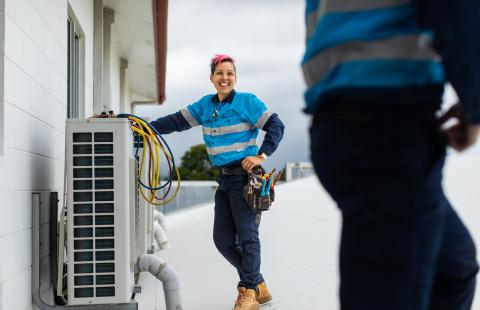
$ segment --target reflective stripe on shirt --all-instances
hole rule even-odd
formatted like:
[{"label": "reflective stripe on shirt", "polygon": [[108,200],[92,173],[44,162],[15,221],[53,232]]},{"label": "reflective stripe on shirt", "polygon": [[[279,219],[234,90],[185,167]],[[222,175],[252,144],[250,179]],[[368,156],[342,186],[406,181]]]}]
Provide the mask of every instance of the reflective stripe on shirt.
[{"label": "reflective stripe on shirt", "polygon": [[273,113],[273,112],[270,111],[268,110],[262,114],[258,120],[255,125],[257,128],[261,129],[263,128],[265,124]]},{"label": "reflective stripe on shirt", "polygon": [[433,60],[440,61],[439,57],[434,51],[432,46],[433,44],[431,36],[424,34],[411,34],[385,38],[385,39],[374,41],[351,41],[327,49],[316,55],[303,65],[304,74],[308,88],[319,82],[332,70],[337,66],[343,63],[356,61],[375,60]]},{"label": "reflective stripe on shirt", "polygon": [[193,127],[198,126],[199,124],[197,121],[188,110],[189,109],[181,109],[180,112],[187,122]]},{"label": "reflective stripe on shirt", "polygon": [[206,147],[207,151],[208,154],[212,156],[228,152],[237,151],[241,151],[245,149],[249,146],[255,146],[256,144],[256,139],[252,139],[247,142],[240,142],[232,144],[226,146],[214,147]]},{"label": "reflective stripe on shirt", "polygon": [[204,135],[217,136],[232,133],[236,133],[245,131],[250,130],[254,128],[250,123],[241,123],[236,125],[217,127],[203,127],[202,130]]}]

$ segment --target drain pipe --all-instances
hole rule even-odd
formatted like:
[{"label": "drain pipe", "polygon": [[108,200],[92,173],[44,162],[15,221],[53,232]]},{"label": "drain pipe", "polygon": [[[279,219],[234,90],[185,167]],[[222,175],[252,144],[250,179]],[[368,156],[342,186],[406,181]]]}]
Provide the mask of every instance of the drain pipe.
[{"label": "drain pipe", "polygon": [[165,217],[163,213],[159,211],[155,210],[153,210],[153,214],[154,220],[158,221],[158,222],[162,227],[165,231],[169,230],[167,229]]},{"label": "drain pipe", "polygon": [[169,244],[167,236],[164,229],[162,227],[158,222],[154,222],[153,226],[155,239],[160,249],[165,249],[169,247]]},{"label": "drain pipe", "polygon": [[179,277],[177,273],[159,257],[155,255],[151,254],[144,254],[139,257],[138,262],[138,267],[140,272],[148,271],[159,280],[162,281],[165,298],[166,310],[181,310],[183,309],[181,301],[180,292]]}]

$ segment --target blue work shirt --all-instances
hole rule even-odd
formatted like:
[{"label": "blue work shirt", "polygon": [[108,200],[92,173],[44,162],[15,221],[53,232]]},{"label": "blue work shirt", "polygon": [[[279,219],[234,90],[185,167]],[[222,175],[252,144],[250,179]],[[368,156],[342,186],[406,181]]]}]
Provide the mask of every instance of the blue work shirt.
[{"label": "blue work shirt", "polygon": [[[214,166],[228,166],[240,164],[245,157],[264,153],[269,156],[276,150],[283,136],[284,126],[277,114],[268,110],[263,102],[254,95],[249,93],[241,93],[233,91],[220,103],[216,94],[206,95],[199,100],[176,113],[162,117],[150,123],[162,134],[166,134],[176,131],[182,131],[199,125],[203,125],[203,136],[209,158]],[[258,150],[256,142],[259,128],[267,131],[262,145]]]},{"label": "blue work shirt", "polygon": [[470,123],[480,123],[480,40],[476,39],[480,25],[480,0],[455,1],[443,0],[377,1],[335,1],[307,0],[306,11],[307,35],[307,49],[304,57],[303,66],[309,88],[306,93],[307,112],[314,113],[316,108],[324,103],[346,102],[357,103],[414,105],[434,103],[440,106],[444,85],[443,75],[452,85],[460,99],[466,121]]}]

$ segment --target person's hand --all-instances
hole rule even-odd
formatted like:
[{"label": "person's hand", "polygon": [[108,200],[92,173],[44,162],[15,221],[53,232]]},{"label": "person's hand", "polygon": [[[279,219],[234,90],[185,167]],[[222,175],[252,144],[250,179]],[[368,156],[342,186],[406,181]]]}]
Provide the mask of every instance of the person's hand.
[{"label": "person's hand", "polygon": [[465,120],[461,108],[460,104],[457,103],[453,106],[439,118],[440,127],[451,119],[455,119],[459,122],[451,126],[443,129],[446,135],[449,145],[460,153],[475,143],[480,132],[480,124],[468,124]]},{"label": "person's hand", "polygon": [[260,156],[248,156],[250,157],[246,157],[242,162],[242,168],[248,172],[251,172],[252,169],[257,166],[263,163],[264,159]]}]

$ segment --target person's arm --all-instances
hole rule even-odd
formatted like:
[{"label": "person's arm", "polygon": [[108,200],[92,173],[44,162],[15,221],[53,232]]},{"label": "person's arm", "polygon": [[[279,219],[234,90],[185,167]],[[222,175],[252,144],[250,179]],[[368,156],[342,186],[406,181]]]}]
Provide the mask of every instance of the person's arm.
[{"label": "person's arm", "polygon": [[154,121],[150,123],[161,135],[166,134],[176,131],[183,131],[192,128],[192,127],[186,120],[180,111],[163,117],[161,117]]},{"label": "person's arm", "polygon": [[451,146],[460,152],[474,144],[480,130],[480,41],[477,37],[480,26],[480,1],[474,0],[453,1],[449,0],[415,0],[418,22],[421,28],[434,30],[434,46],[441,56],[448,80],[452,85],[460,100],[460,104],[445,115],[457,118],[459,122],[456,126],[451,127],[445,131]]},{"label": "person's arm", "polygon": [[201,124],[201,118],[203,107],[203,102],[205,97],[190,105],[176,113],[171,114],[157,119],[157,120],[151,122],[151,125],[161,134],[168,134],[175,131],[183,131],[199,125]]},{"label": "person's arm", "polygon": [[245,170],[250,171],[254,167],[262,164],[265,160],[260,154],[264,154],[270,157],[278,147],[278,146],[283,137],[284,131],[285,126],[276,113],[273,113],[267,120],[262,128],[266,133],[261,147],[260,148],[257,156],[250,156],[246,158],[242,161],[242,166]]},{"label": "person's arm", "polygon": [[285,126],[276,113],[273,113],[262,128],[266,133],[261,147],[260,148],[258,153],[261,154],[263,153],[270,157],[278,147],[279,144],[283,137]]},{"label": "person's arm", "polygon": [[[455,104],[439,118],[439,123],[446,135],[449,145],[453,148],[459,152],[466,150],[467,148],[476,143],[476,141],[480,133],[480,124],[470,124],[465,121],[463,113],[462,113],[460,104]],[[451,118],[458,120],[455,124],[446,128],[442,128]]]}]

